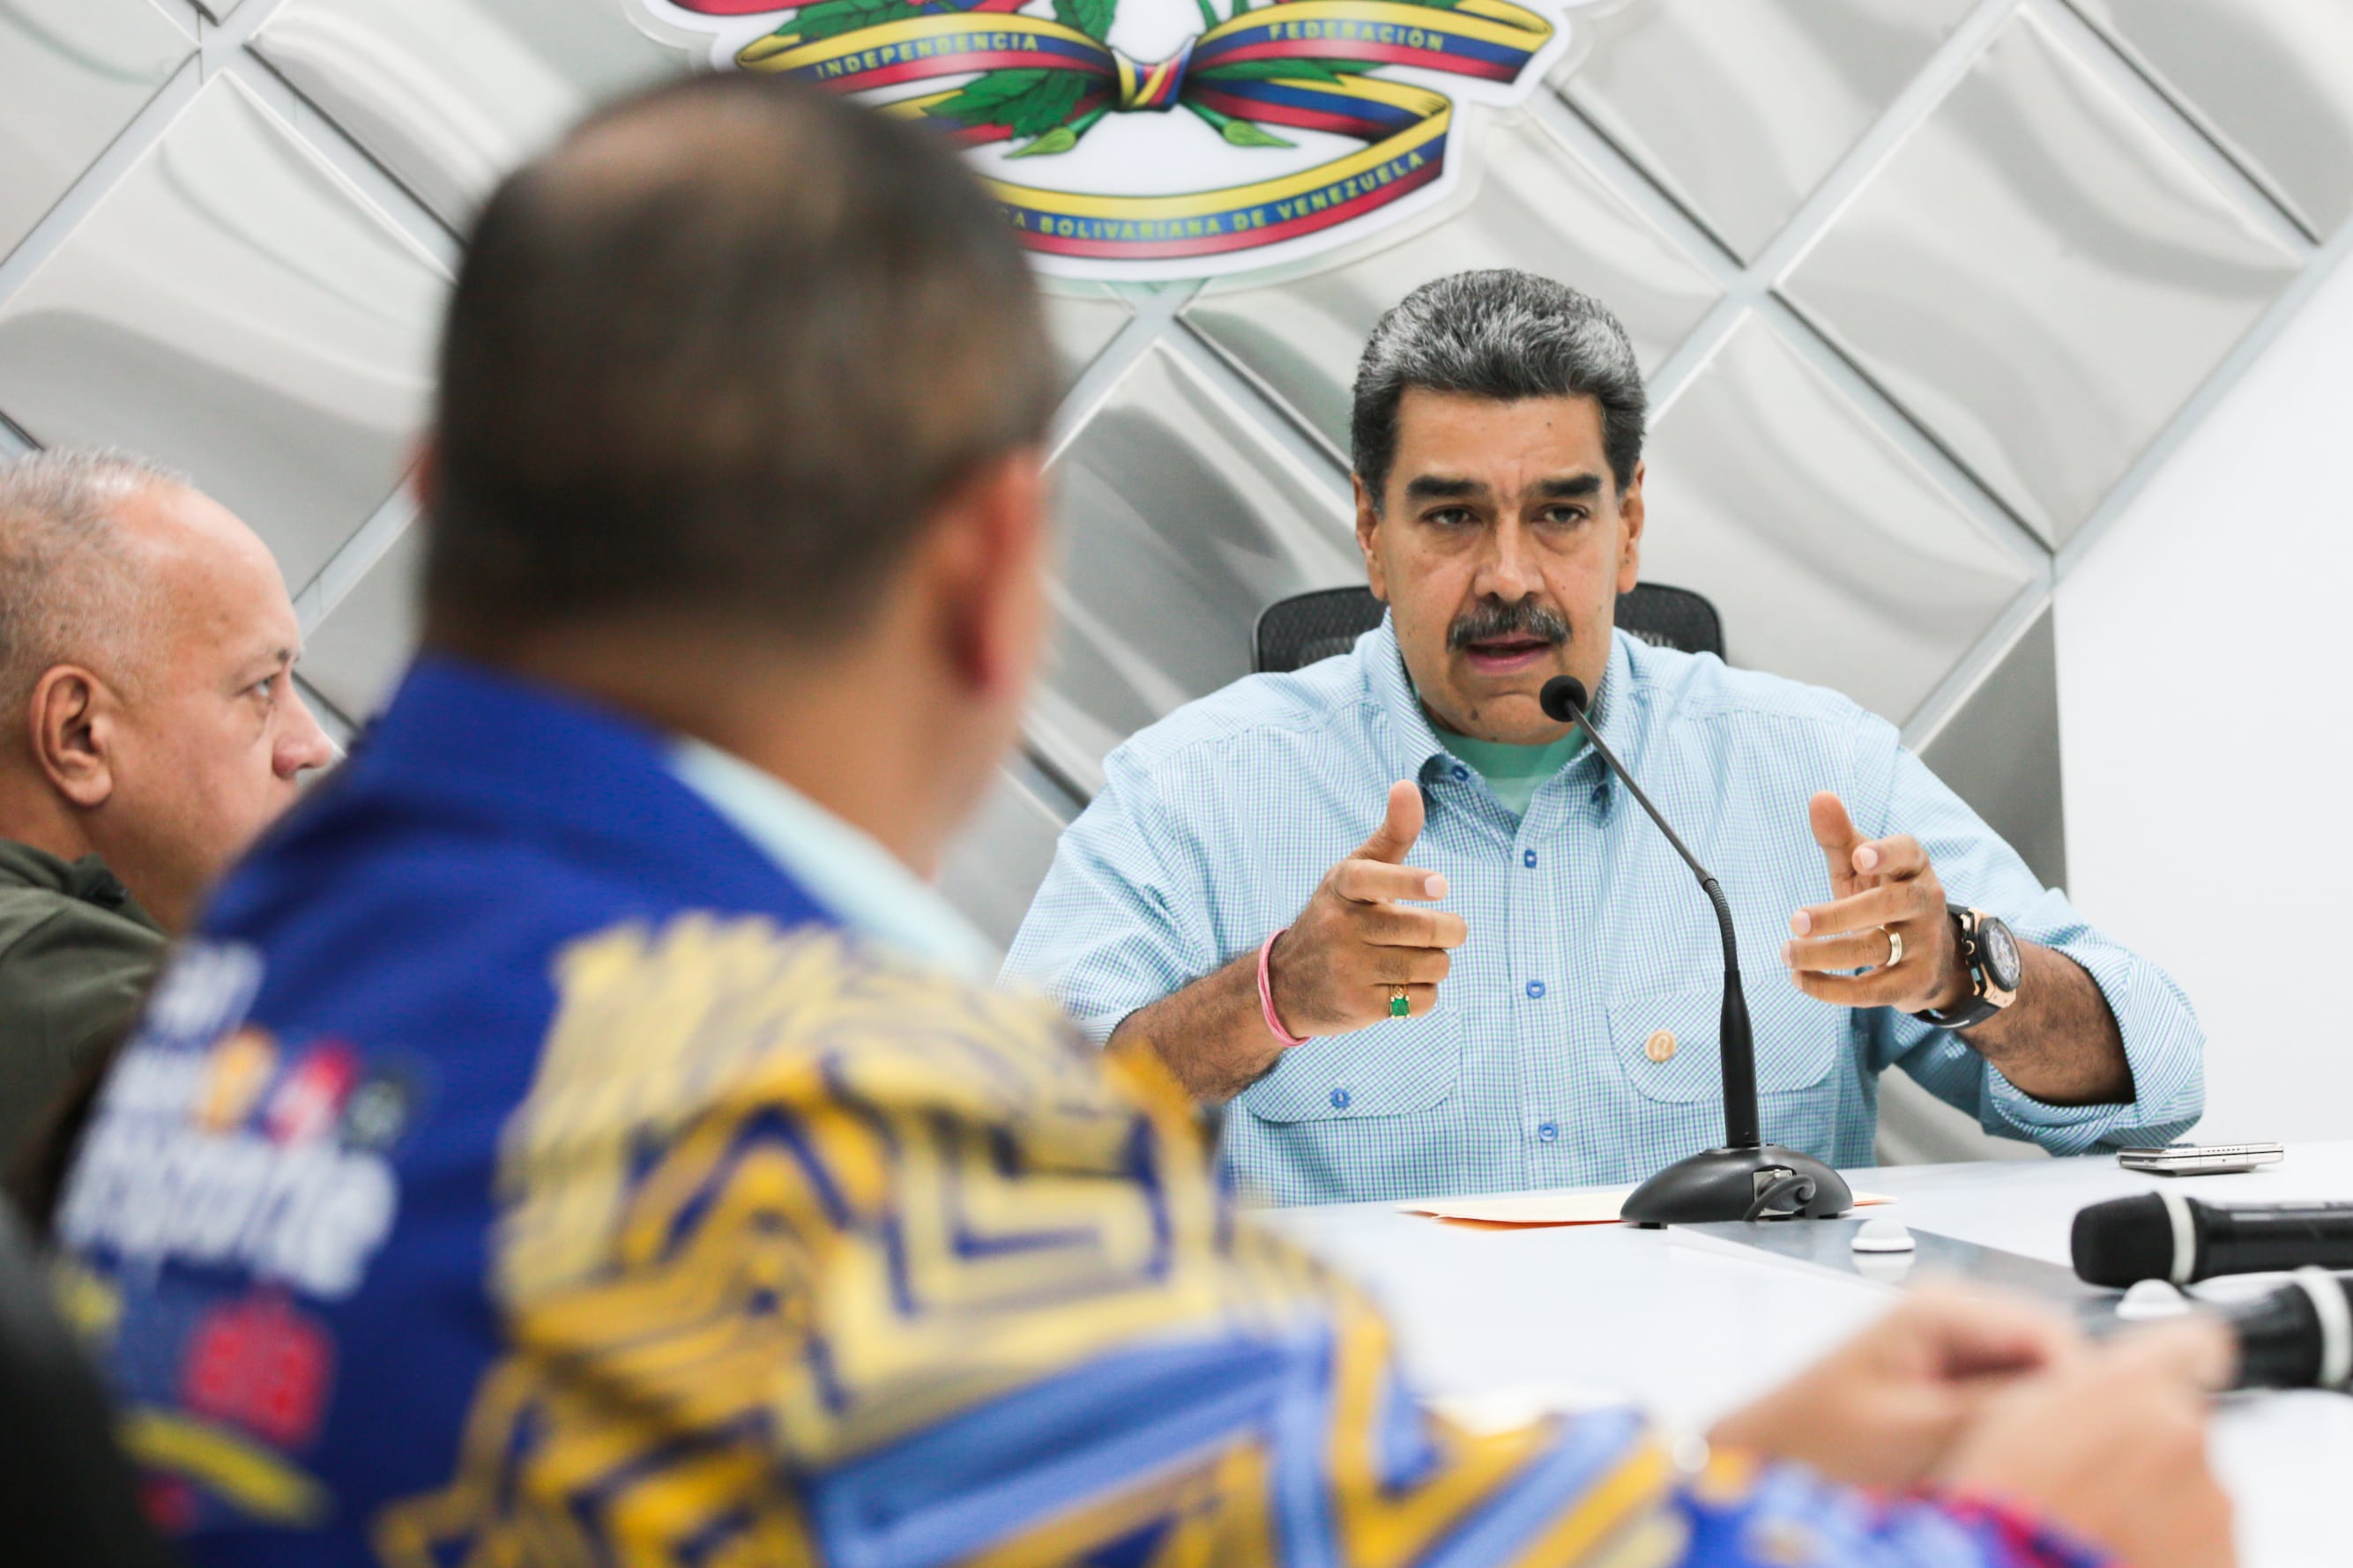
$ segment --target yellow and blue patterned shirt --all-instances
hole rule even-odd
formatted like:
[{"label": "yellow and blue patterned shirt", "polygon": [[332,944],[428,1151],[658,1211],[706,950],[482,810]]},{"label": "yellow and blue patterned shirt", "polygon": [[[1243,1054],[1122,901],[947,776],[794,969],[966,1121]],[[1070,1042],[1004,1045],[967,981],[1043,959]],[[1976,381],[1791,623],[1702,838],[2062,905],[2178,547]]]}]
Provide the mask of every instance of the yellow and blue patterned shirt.
[{"label": "yellow and blue patterned shirt", "polygon": [[1095,1051],[1050,1005],[948,974],[840,920],[786,868],[825,852],[822,823],[763,837],[781,866],[676,773],[662,738],[554,694],[439,659],[411,674],[367,748],[239,868],[170,969],[105,1093],[60,1211],[66,1297],[105,1355],[150,1506],[194,1568],[770,1568],[774,1565],[1425,1568],[2013,1568],[2081,1561],[1998,1517],[1919,1500],[1873,1500],[1730,1455],[1685,1471],[1628,1412],[1477,1436],[1428,1415],[1399,1378],[1381,1316],[1341,1280],[1238,1218],[1212,1180],[1186,1103],[1148,1065]]}]

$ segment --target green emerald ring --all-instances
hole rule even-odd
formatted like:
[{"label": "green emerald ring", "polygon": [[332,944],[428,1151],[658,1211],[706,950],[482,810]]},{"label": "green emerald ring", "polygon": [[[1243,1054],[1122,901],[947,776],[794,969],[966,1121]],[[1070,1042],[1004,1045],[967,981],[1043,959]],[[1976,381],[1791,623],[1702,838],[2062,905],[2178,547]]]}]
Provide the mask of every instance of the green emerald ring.
[{"label": "green emerald ring", "polygon": [[1409,999],[1405,988],[1401,986],[1393,989],[1389,1003],[1389,1017],[1401,1018],[1407,1016],[1409,1011]]}]

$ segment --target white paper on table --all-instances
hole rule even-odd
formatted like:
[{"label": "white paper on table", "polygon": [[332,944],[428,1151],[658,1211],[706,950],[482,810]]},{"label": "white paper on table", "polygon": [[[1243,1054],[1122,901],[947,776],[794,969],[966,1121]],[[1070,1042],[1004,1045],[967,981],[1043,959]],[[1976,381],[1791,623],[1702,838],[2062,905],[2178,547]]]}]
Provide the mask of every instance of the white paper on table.
[{"label": "white paper on table", "polygon": [[[1594,1191],[1526,1194],[1494,1196],[1419,1200],[1398,1205],[1400,1211],[1437,1218],[1509,1226],[1565,1226],[1607,1224],[1620,1222],[1623,1200],[1633,1191],[1632,1187]],[[1852,1199],[1857,1208],[1893,1203],[1886,1195],[1855,1193]]]}]

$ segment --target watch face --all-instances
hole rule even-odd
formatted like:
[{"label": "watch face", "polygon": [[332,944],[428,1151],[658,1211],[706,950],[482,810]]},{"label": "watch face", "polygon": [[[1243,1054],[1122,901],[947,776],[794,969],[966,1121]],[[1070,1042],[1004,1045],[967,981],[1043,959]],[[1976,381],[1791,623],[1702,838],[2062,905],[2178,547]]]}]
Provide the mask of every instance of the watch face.
[{"label": "watch face", "polygon": [[2016,939],[2006,924],[1990,916],[1980,916],[1978,937],[1987,974],[1994,986],[2008,993],[2016,991],[2021,979],[2022,963]]}]

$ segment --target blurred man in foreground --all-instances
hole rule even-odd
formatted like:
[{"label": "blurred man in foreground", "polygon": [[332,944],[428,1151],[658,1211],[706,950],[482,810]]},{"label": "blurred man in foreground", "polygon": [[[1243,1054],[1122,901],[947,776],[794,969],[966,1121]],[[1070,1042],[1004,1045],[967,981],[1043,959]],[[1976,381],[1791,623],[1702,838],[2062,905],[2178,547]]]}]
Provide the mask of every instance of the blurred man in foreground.
[{"label": "blurred man in foreground", "polygon": [[299,773],[329,762],[332,750],[291,684],[301,632],[275,562],[250,529],[181,480],[120,455],[47,451],[0,465],[0,1164],[39,1121],[76,1068],[128,1026],[162,957],[165,933],[185,929],[207,887],[295,797]]},{"label": "blurred man in foreground", "polygon": [[[153,1503],[194,1563],[849,1563],[2072,1564],[2043,1520],[2155,1568],[2228,1562],[2228,1510],[2203,1463],[2201,1393],[2228,1372],[2229,1350],[2200,1326],[2094,1352],[2033,1311],[1926,1298],[1700,1444],[1665,1444],[1624,1413],[1480,1436],[1426,1415],[1397,1381],[1382,1319],[1346,1287],[1221,1206],[1182,1096],[1145,1055],[1101,1057],[1042,1003],[989,990],[985,950],[923,883],[1015,729],[1044,621],[1041,447],[1055,384],[1026,266],[978,185],[923,132],[789,83],[717,76],[671,87],[599,116],[492,198],[474,236],[446,330],[423,657],[361,757],[231,879],[115,1072],[60,1211],[69,1299],[105,1342]],[[1871,1500],[1764,1456],[1798,1458],[1891,1493]]]}]

